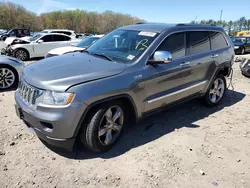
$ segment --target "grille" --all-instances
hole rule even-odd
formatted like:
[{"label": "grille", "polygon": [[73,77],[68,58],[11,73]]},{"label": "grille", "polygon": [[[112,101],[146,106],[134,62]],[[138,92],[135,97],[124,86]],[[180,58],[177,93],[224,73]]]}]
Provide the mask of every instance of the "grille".
[{"label": "grille", "polygon": [[36,99],[43,93],[43,91],[38,89],[31,86],[25,82],[20,82],[18,90],[21,97],[23,101],[24,101],[30,104],[35,104]]}]

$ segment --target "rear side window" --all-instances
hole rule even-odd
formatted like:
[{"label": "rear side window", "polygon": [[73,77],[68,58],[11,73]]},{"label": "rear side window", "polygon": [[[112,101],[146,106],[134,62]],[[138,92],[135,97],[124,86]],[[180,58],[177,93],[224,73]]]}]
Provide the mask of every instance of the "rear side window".
[{"label": "rear side window", "polygon": [[187,55],[191,55],[200,53],[210,51],[210,44],[209,37],[209,33],[205,31],[189,31],[191,32],[187,32]]},{"label": "rear side window", "polygon": [[29,30],[23,30],[23,34],[26,36],[30,35],[30,34]]},{"label": "rear side window", "polygon": [[213,50],[223,48],[227,46],[228,46],[228,45],[225,38],[224,38],[223,34],[222,34],[218,32],[210,32],[211,48]]},{"label": "rear side window", "polygon": [[186,56],[185,55],[186,48],[185,45],[185,33],[183,32],[179,33],[176,33],[169,36],[161,43],[157,50],[161,50],[170,52],[173,58],[174,59],[182,57]]}]

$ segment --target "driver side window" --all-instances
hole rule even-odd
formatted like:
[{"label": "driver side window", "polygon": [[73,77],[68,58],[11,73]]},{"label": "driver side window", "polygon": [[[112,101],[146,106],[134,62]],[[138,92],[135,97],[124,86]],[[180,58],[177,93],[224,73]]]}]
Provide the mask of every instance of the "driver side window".
[{"label": "driver side window", "polygon": [[186,52],[185,35],[185,33],[183,32],[179,33],[176,33],[169,36],[161,43],[157,50],[157,51],[161,50],[163,51],[167,51],[171,53],[173,59],[184,57]]},{"label": "driver side window", "polygon": [[52,35],[47,35],[43,37],[40,39],[44,41],[42,42],[52,42],[53,40]]}]

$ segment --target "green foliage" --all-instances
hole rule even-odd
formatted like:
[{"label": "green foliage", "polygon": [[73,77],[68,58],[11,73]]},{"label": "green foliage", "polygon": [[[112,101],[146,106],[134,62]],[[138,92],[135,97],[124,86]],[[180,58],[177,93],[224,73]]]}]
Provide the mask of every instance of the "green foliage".
[{"label": "green foliage", "polygon": [[28,28],[34,31],[39,31],[43,29],[69,29],[77,31],[75,32],[94,33],[106,33],[116,28],[124,25],[133,24],[139,22],[145,21],[127,14],[116,13],[111,11],[107,11],[102,13],[92,12],[88,12],[83,10],[57,11],[52,12],[48,13],[44,13],[39,16],[27,10],[23,7],[19,5],[13,3],[7,2],[0,2],[0,29],[23,28]]}]

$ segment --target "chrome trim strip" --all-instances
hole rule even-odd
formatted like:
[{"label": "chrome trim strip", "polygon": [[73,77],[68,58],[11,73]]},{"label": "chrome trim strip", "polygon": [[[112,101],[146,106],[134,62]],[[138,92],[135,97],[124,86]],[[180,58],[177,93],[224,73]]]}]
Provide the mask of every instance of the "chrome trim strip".
[{"label": "chrome trim strip", "polygon": [[172,92],[174,93],[167,94],[163,96],[153,99],[148,101],[147,103],[150,103],[155,102],[162,99],[175,95],[186,91],[200,86],[203,85],[204,85],[208,82],[206,81],[208,80],[204,81],[201,82],[186,88],[182,89],[178,91]]}]

